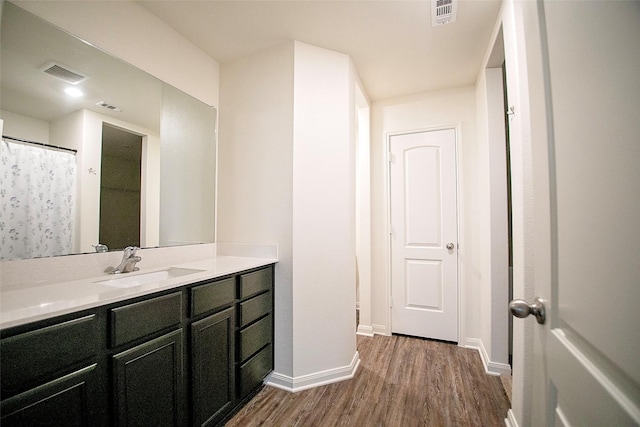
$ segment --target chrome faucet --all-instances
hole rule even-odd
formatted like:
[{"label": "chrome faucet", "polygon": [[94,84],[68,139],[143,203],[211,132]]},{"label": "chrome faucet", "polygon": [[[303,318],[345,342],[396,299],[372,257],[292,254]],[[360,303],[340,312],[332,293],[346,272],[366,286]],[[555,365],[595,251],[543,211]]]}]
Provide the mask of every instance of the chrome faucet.
[{"label": "chrome faucet", "polygon": [[108,249],[107,245],[99,243],[96,245],[92,245],[97,253],[101,253],[108,252],[109,249]]},{"label": "chrome faucet", "polygon": [[138,262],[141,261],[141,257],[135,255],[136,251],[140,248],[133,246],[129,246],[124,249],[123,256],[121,263],[116,267],[108,267],[105,272],[112,274],[126,273],[139,270],[140,269],[134,265]]}]

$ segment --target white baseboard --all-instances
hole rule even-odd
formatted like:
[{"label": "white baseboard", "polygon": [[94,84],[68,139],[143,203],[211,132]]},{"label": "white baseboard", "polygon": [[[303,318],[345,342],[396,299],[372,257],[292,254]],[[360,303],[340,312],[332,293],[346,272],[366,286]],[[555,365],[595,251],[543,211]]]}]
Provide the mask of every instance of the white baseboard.
[{"label": "white baseboard", "polygon": [[357,335],[372,337],[374,336],[374,331],[372,326],[364,325],[360,324],[357,328]]},{"label": "white baseboard", "polygon": [[478,350],[486,373],[490,375],[495,375],[495,376],[503,374],[507,375],[511,375],[511,368],[509,364],[499,363],[490,361],[488,354],[482,340],[475,338],[467,338],[465,341],[465,347]]},{"label": "white baseboard", "polygon": [[509,409],[508,413],[507,414],[507,418],[505,418],[505,425],[508,427],[518,427],[518,423],[516,419],[512,409]]},{"label": "white baseboard", "polygon": [[373,334],[378,335],[386,335],[384,336],[391,335],[391,334],[387,332],[387,328],[385,325],[371,324],[372,328]]},{"label": "white baseboard", "polygon": [[372,337],[375,335],[381,335],[386,336],[391,335],[387,331],[387,326],[374,324],[370,325],[365,325],[359,324],[357,330],[357,335]]},{"label": "white baseboard", "polygon": [[353,378],[360,363],[359,353],[356,351],[350,365],[346,366],[297,377],[293,377],[273,372],[264,380],[264,384],[291,392],[297,392],[308,389],[341,381]]}]

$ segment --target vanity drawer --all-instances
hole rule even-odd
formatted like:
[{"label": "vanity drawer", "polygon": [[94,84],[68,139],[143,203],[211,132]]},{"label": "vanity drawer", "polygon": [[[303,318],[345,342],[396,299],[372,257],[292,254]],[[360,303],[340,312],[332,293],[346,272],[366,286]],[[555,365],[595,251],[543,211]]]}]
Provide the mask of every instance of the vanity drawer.
[{"label": "vanity drawer", "polygon": [[239,392],[240,398],[244,398],[247,395],[259,385],[261,384],[263,380],[273,369],[273,358],[271,345],[270,344],[253,357],[240,366],[239,373]]},{"label": "vanity drawer", "polygon": [[254,272],[241,275],[240,278],[239,294],[240,299],[244,299],[253,295],[267,290],[271,290],[273,278],[272,267],[262,269]]},{"label": "vanity drawer", "polygon": [[4,339],[0,342],[2,386],[2,397],[5,398],[9,395],[52,379],[73,369],[74,365],[95,357],[99,343],[99,333],[95,314],[53,325]]},{"label": "vanity drawer", "polygon": [[182,314],[182,292],[178,292],[159,297],[113,309],[110,311],[111,323],[111,346],[115,347],[163,330],[172,327],[180,325]]},{"label": "vanity drawer", "polygon": [[230,278],[196,286],[190,289],[190,297],[191,305],[190,309],[192,317],[220,308],[227,306],[233,303],[235,298],[235,278]]},{"label": "vanity drawer", "polygon": [[272,292],[267,292],[247,300],[241,303],[240,304],[239,317],[240,315],[239,326],[242,327],[270,312],[271,312],[272,302]]},{"label": "vanity drawer", "polygon": [[264,346],[270,343],[272,339],[272,319],[271,315],[267,315],[267,316],[243,330],[240,331],[239,354],[239,360],[242,362]]}]

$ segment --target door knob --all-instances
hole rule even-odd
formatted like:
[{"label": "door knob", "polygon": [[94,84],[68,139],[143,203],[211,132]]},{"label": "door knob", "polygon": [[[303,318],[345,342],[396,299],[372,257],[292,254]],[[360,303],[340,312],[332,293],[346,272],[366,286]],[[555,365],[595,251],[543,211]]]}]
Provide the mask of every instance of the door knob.
[{"label": "door knob", "polygon": [[519,318],[524,318],[532,314],[536,317],[538,324],[544,324],[546,319],[546,312],[544,302],[541,297],[536,297],[533,304],[529,304],[523,300],[512,300],[509,304],[509,308],[512,315]]},{"label": "door knob", "polygon": [[446,249],[451,250],[453,250],[455,246],[454,243],[447,243],[446,245]]}]

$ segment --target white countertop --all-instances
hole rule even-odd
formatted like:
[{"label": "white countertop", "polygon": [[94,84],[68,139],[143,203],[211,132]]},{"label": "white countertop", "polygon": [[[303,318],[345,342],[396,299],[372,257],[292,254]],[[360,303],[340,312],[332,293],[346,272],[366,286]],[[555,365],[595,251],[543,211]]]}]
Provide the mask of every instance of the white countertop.
[{"label": "white countertop", "polygon": [[131,277],[173,267],[194,269],[203,271],[165,280],[127,288],[117,288],[96,282],[112,279],[115,277],[106,273],[98,277],[10,290],[0,291],[0,329],[11,327],[120,301],[182,286],[188,284],[219,277],[275,263],[278,259],[229,256],[216,256],[216,257],[192,262],[168,265],[162,268],[145,269],[135,272],[124,274],[118,277]]}]

